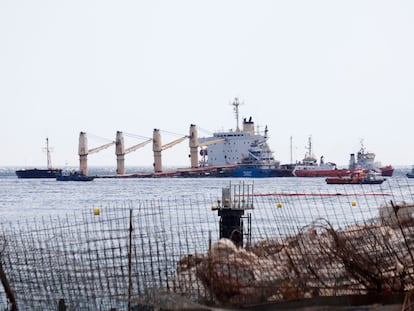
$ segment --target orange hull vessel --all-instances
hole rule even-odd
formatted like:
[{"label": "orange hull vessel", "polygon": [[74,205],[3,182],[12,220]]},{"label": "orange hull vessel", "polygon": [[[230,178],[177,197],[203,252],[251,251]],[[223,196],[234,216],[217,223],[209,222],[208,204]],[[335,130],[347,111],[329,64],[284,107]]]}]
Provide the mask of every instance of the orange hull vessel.
[{"label": "orange hull vessel", "polygon": [[349,170],[345,169],[318,169],[312,168],[307,169],[306,168],[302,169],[296,170],[295,169],[294,174],[296,177],[334,177],[347,176],[351,173]]}]

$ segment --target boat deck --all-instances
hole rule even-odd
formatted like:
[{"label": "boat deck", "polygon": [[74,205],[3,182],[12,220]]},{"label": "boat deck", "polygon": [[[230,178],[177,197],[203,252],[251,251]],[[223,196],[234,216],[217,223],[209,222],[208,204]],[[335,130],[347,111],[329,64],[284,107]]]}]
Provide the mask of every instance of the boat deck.
[{"label": "boat deck", "polygon": [[231,169],[236,167],[236,165],[227,165],[225,166],[210,166],[195,168],[182,168],[174,170],[170,170],[161,172],[139,172],[120,175],[105,175],[95,176],[95,178],[147,178],[170,177],[219,177],[223,176],[228,177],[227,172]]}]

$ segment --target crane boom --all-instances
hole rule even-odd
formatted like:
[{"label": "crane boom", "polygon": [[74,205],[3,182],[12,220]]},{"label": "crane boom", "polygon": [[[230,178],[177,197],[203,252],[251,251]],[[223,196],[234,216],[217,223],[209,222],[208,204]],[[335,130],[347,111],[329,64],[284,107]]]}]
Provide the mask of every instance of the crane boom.
[{"label": "crane boom", "polygon": [[162,151],[172,147],[188,138],[188,136],[183,136],[185,137],[182,137],[173,141],[162,146],[161,151],[162,149]]},{"label": "crane boom", "polygon": [[125,149],[125,154],[127,154],[131,152],[135,151],[140,148],[143,147],[152,141],[152,139],[148,139],[148,140],[134,146],[128,147],[130,148]]},{"label": "crane boom", "polygon": [[211,140],[207,140],[205,141],[200,143],[200,141],[198,142],[198,146],[206,146],[216,143],[221,142],[226,140],[223,138],[219,139]]},{"label": "crane boom", "polygon": [[109,143],[98,147],[94,148],[88,150],[88,154],[91,154],[96,153],[104,149],[108,148],[116,143],[114,142],[116,141],[113,141]]}]

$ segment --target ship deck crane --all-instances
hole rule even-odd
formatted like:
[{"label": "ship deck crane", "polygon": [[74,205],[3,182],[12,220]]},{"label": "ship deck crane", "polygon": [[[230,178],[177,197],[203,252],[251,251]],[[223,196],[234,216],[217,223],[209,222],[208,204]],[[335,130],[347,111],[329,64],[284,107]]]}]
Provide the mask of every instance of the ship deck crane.
[{"label": "ship deck crane", "polygon": [[127,154],[135,151],[145,146],[151,142],[152,140],[153,139],[149,139],[145,141],[136,145],[130,147],[126,149],[125,150],[125,154]]},{"label": "ship deck crane", "polygon": [[181,137],[173,141],[162,146],[161,151],[163,151],[172,147],[182,142],[183,141],[189,137],[187,136],[183,136],[185,137]]},{"label": "ship deck crane", "polygon": [[211,140],[207,140],[203,142],[198,142],[198,145],[199,147],[206,146],[220,142],[227,140],[225,138],[221,138],[219,139]]},{"label": "ship deck crane", "polygon": [[108,148],[115,144],[115,142],[113,141],[111,142],[98,147],[94,148],[88,150],[88,154],[92,154],[96,153],[100,151]]},{"label": "ship deck crane", "polygon": [[[190,151],[191,167],[194,168],[198,168],[199,166],[198,153],[198,147],[206,146],[224,141],[226,140],[225,138],[221,138],[206,140],[201,139],[201,140],[198,139],[198,135],[197,126],[191,123],[190,128],[189,143]],[[205,156],[203,151],[203,157]]]},{"label": "ship deck crane", "polygon": [[[140,143],[135,145],[128,148],[124,148],[124,141],[123,132],[119,131],[117,131],[116,136],[116,149],[115,153],[117,158],[117,167],[116,171],[118,175],[122,175],[125,174],[125,154],[128,154],[137,150],[143,147],[152,141],[152,139],[150,138],[146,138],[146,141]],[[134,136],[136,137],[138,135],[133,135],[129,134],[129,136]]]},{"label": "ship deck crane", "polygon": [[90,149],[89,150],[88,145],[87,134],[84,132],[80,132],[79,141],[79,147],[78,151],[80,162],[80,172],[85,175],[88,175],[88,172],[87,157],[89,154],[93,154],[110,147],[115,144],[115,140],[100,146]]},{"label": "ship deck crane", "polygon": [[177,139],[169,143],[162,145],[161,140],[160,130],[158,129],[154,129],[153,134],[153,142],[154,164],[154,171],[157,173],[162,172],[162,165],[161,152],[174,146],[188,138],[190,138],[188,136],[184,136]]}]

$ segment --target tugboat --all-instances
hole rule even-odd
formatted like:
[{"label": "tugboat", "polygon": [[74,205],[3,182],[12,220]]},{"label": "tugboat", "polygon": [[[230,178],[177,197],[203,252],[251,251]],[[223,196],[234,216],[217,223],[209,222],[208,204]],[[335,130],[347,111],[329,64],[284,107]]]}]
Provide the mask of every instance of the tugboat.
[{"label": "tugboat", "polygon": [[312,144],[311,137],[309,137],[308,142],[307,152],[304,159],[300,162],[296,164],[292,174],[297,177],[322,177],[339,176],[343,176],[349,174],[349,171],[344,169],[338,169],[335,163],[329,162],[324,163],[324,158],[322,155],[320,158],[320,163],[318,164],[317,160],[314,156],[312,150]]},{"label": "tugboat", "polygon": [[386,180],[380,173],[372,171],[360,170],[356,170],[351,173],[351,174],[347,176],[331,177],[326,178],[326,183],[329,184],[381,184]]},{"label": "tugboat", "polygon": [[94,180],[94,177],[92,176],[87,176],[78,171],[71,171],[67,172],[64,172],[60,175],[56,177],[56,180],[59,181],[90,181]]},{"label": "tugboat", "polygon": [[47,156],[47,169],[38,169],[36,168],[32,169],[28,169],[16,170],[15,172],[18,178],[56,178],[56,177],[61,175],[62,173],[62,169],[52,168],[51,161],[49,145],[48,138],[46,138],[46,146],[45,148]]},{"label": "tugboat", "polygon": [[360,169],[371,170],[379,173],[383,176],[387,176],[391,177],[393,175],[394,169],[392,165],[388,165],[386,166],[380,167],[375,164],[375,153],[370,152],[366,152],[366,150],[363,144],[363,140],[361,140],[361,147],[357,154],[357,158],[355,159],[355,153],[350,154],[350,158],[349,169],[351,170]]}]

